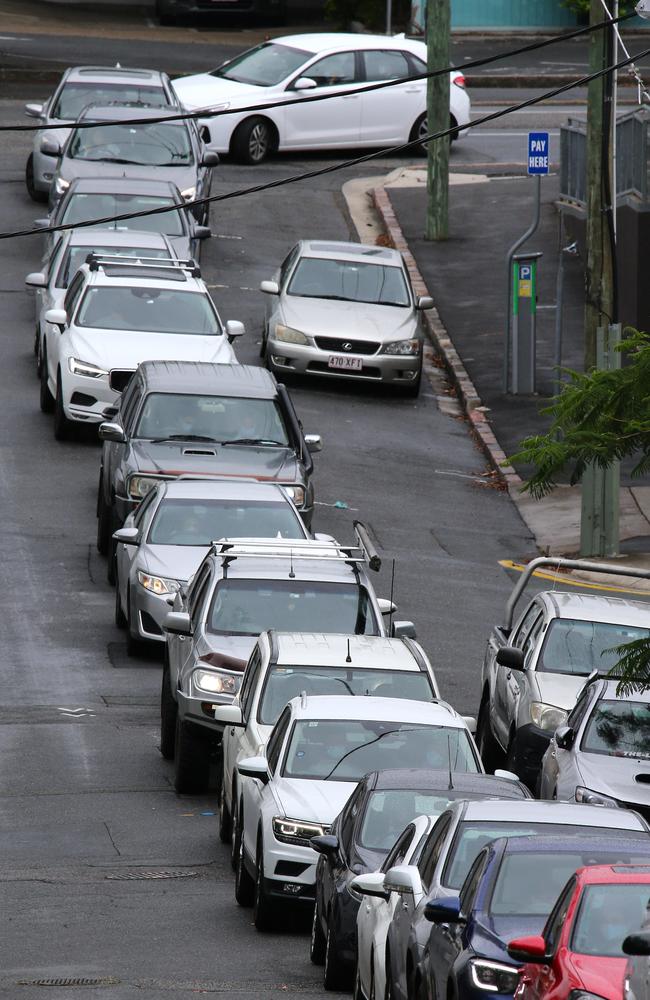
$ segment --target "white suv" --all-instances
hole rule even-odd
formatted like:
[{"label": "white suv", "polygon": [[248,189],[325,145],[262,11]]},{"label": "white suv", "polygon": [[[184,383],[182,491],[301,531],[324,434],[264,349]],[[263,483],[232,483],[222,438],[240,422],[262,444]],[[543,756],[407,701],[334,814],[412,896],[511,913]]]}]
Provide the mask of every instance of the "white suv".
[{"label": "white suv", "polygon": [[233,321],[223,324],[194,261],[141,261],[115,256],[92,258],[80,268],[67,290],[62,308],[50,309],[45,313],[40,348],[41,391],[40,404],[44,412],[55,411],[54,434],[57,439],[65,439],[72,422],[98,424],[106,419],[106,410],[113,407],[138,365],[147,360],[185,360],[231,364],[238,363],[230,343],[244,332],[243,324]]},{"label": "white suv", "polygon": [[238,801],[240,793],[237,777],[237,764],[242,759],[260,753],[286,703],[304,692],[310,695],[344,695],[394,697],[427,702],[439,699],[440,694],[433,668],[422,647],[411,638],[391,638],[380,636],[302,633],[285,633],[272,631],[261,632],[247,665],[239,694],[231,705],[214,707],[215,722],[225,725],[222,743],[223,777],[220,796],[220,836],[223,843],[231,841],[233,804]]},{"label": "white suv", "polygon": [[254,904],[254,926],[263,931],[271,926],[278,901],[314,903],[317,854],[311,844],[311,837],[327,834],[333,821],[364,774],[400,764],[404,768],[447,768],[452,760],[454,770],[479,773],[483,770],[479,755],[464,719],[445,703],[374,697],[309,696],[305,694],[288,702],[270,736],[265,753],[239,761],[238,768],[242,788],[241,799],[235,811],[233,837],[238,847],[235,875],[235,896],[240,905]]}]

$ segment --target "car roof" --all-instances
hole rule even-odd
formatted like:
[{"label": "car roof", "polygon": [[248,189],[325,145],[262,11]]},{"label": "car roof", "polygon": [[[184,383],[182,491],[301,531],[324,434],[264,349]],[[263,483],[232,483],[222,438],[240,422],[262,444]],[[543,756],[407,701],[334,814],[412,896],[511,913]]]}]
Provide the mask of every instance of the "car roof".
[{"label": "car roof", "polygon": [[146,179],[141,180],[129,177],[97,177],[95,178],[77,178],[72,181],[67,194],[78,193],[120,194],[147,195],[154,197],[171,197],[181,205],[183,200],[177,187],[173,182],[164,180]]},{"label": "car roof", "polygon": [[605,883],[632,883],[637,882],[650,883],[650,866],[639,865],[611,864],[603,865],[588,865],[577,870],[578,881],[583,885]]},{"label": "car roof", "polygon": [[[158,119],[178,115],[178,109],[171,107],[156,107],[128,104],[95,105],[90,104],[82,110],[77,120],[91,119],[101,121],[137,120],[151,118]],[[172,123],[185,126],[186,122],[182,120],[178,120]]]},{"label": "car roof", "polygon": [[168,499],[219,499],[244,501],[248,503],[276,501],[288,501],[287,495],[282,486],[277,484],[253,482],[242,479],[204,479],[200,480],[182,479],[164,480],[158,487],[162,497]]},{"label": "car roof", "polygon": [[323,33],[308,33],[284,36],[273,39],[274,43],[288,45],[314,54],[325,51],[348,48],[355,50],[362,49],[390,49],[407,50],[419,54],[427,51],[424,43],[413,39],[409,39],[402,35],[393,36],[339,32],[325,32]]},{"label": "car roof", "polygon": [[100,263],[96,265],[83,264],[80,269],[86,273],[89,285],[132,288],[145,287],[152,287],[209,295],[201,276],[197,265],[192,265],[188,268],[177,266],[177,262],[168,264],[164,260],[147,265],[138,266],[137,260],[123,263],[111,261],[107,263]]},{"label": "car roof", "polygon": [[[227,564],[227,570],[222,570],[222,578],[256,581],[268,580],[283,581],[290,580],[296,583],[328,583],[353,585],[357,584],[357,574],[351,560],[342,556],[337,558],[331,552],[327,552],[327,544],[311,539],[300,540],[272,539],[274,551],[263,551],[258,543],[265,541],[258,538],[221,539],[220,542],[239,543],[244,543],[248,551],[244,555],[234,552]],[[212,557],[221,568],[229,553],[215,552]]]},{"label": "car roof", "polygon": [[[388,769],[380,771],[372,772],[366,776],[369,786],[375,790],[392,789],[450,790],[450,774],[448,770],[425,769]],[[454,791],[477,792],[485,792],[486,796],[501,796],[512,799],[526,798],[525,786],[515,781],[491,775],[467,772],[451,772],[451,786]]]},{"label": "car roof", "polygon": [[343,664],[350,655],[350,669],[387,669],[413,671],[423,670],[417,658],[403,639],[374,636],[273,631],[272,635],[276,643],[277,655],[275,662],[283,666],[299,665],[320,666],[330,666],[334,663]]},{"label": "car roof", "polygon": [[518,821],[540,823],[554,823],[568,825],[601,827],[610,829],[647,830],[646,824],[640,816],[630,810],[558,801],[525,800],[515,806],[505,801],[491,800],[479,800],[456,804],[448,808],[463,811],[462,819],[469,822],[480,821]]},{"label": "car roof", "polygon": [[80,82],[109,83],[119,81],[136,83],[140,82],[148,84],[162,84],[164,75],[161,71],[148,69],[116,66],[111,67],[89,66],[70,67],[66,76],[66,82]]},{"label": "car roof", "polygon": [[465,730],[466,726],[462,718],[448,704],[441,702],[433,702],[429,703],[405,699],[374,697],[360,697],[321,695],[304,695],[292,699],[289,704],[295,719],[395,722],[410,722],[414,724],[437,725]]},{"label": "car roof", "polygon": [[219,395],[260,399],[274,399],[278,393],[277,383],[273,375],[267,370],[259,366],[182,361],[147,361],[140,364],[138,374],[144,382],[146,391],[164,391],[183,394],[210,392]]},{"label": "car roof", "polygon": [[554,617],[569,618],[619,625],[626,625],[650,628],[650,603],[606,596],[586,595],[562,591],[544,591],[539,596],[546,604]]},{"label": "car roof", "polygon": [[403,263],[401,253],[397,250],[389,248],[343,241],[328,241],[306,240],[301,242],[301,256],[316,257],[326,259],[344,259],[361,263],[371,260],[384,265],[402,267]]},{"label": "car roof", "polygon": [[[642,842],[638,839],[612,838],[611,843],[604,845],[603,838],[590,834],[582,836],[577,841],[575,837],[563,835],[543,835],[536,831],[535,835],[529,836],[505,836],[490,842],[488,846],[496,852],[502,852],[511,855],[546,853],[574,853],[579,851],[583,855],[591,850],[602,851],[605,846],[614,852],[620,849],[632,850],[643,855],[646,849]],[[649,867],[650,865],[650,835],[647,848]]]},{"label": "car roof", "polygon": [[69,235],[69,246],[83,246],[94,247],[99,243],[105,246],[145,248],[154,249],[169,249],[173,257],[174,253],[168,240],[164,234],[153,232],[143,232],[135,230],[121,231],[86,228],[70,230]]}]

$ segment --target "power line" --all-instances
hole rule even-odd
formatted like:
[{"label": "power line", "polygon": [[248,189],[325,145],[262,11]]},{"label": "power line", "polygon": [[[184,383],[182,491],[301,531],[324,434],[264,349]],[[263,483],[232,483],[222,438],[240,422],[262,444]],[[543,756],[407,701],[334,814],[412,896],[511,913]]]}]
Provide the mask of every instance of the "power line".
[{"label": "power line", "polygon": [[407,77],[379,82],[331,94],[320,94],[297,97],[272,104],[266,102],[238,108],[214,110],[209,106],[198,111],[137,119],[133,118],[107,121],[93,121],[53,123],[46,126],[36,124],[0,125],[0,132],[23,132],[54,131],[64,129],[88,129],[97,125],[110,126],[149,124],[213,118],[235,114],[245,114],[258,111],[266,111],[296,104],[310,103],[360,94],[425,80],[446,74],[456,72],[462,75],[466,70],[490,64],[508,58],[533,51],[615,25],[632,17],[634,13],[628,13],[560,35],[534,42],[506,52],[469,61],[461,67],[447,67]]},{"label": "power line", "polygon": [[[296,175],[262,183],[227,193],[193,201],[181,205],[177,204],[81,222],[62,224],[41,229],[33,229],[5,232],[0,232],[0,240],[67,231],[73,229],[90,228],[110,223],[157,215],[182,210],[187,211],[193,208],[231,200],[318,177],[373,160],[385,155],[410,150],[426,143],[450,136],[458,131],[457,127],[451,127],[445,130],[393,147],[376,150],[350,160],[342,161]],[[473,128],[542,102],[616,71],[649,54],[650,48],[640,52],[617,63],[538,96],[481,117],[470,123],[466,128]]]}]

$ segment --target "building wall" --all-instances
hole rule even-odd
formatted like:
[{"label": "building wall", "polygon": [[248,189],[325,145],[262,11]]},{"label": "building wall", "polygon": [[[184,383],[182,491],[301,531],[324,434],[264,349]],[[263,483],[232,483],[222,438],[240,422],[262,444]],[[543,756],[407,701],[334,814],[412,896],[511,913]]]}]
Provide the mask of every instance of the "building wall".
[{"label": "building wall", "polygon": [[493,28],[508,27],[537,28],[574,26],[577,22],[576,15],[561,4],[561,0],[452,0],[452,27],[457,28]]}]

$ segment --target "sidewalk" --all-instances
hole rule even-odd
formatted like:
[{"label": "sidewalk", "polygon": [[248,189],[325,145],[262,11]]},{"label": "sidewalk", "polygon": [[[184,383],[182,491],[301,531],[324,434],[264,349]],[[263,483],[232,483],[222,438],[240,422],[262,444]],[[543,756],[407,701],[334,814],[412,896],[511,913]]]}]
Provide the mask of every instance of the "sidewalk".
[{"label": "sidewalk", "polygon": [[[493,177],[453,174],[450,186],[450,239],[440,243],[425,242],[423,234],[426,205],[425,172],[421,167],[394,171],[373,194],[376,207],[393,244],[405,254],[417,294],[432,294],[437,308],[426,316],[431,338],[443,358],[447,372],[482,447],[492,464],[500,470],[511,496],[543,554],[562,555],[574,554],[579,550],[580,488],[563,485],[542,501],[536,501],[520,491],[529,469],[509,466],[507,460],[525,436],[546,431],[550,421],[539,412],[553,387],[553,350],[555,285],[559,228],[555,201],[558,191],[557,176],[543,180],[541,226],[525,248],[544,252],[539,271],[537,397],[511,397],[502,392],[503,351],[506,308],[506,256],[509,248],[528,226],[532,216],[533,181],[526,177]],[[635,565],[650,566],[650,480],[630,480],[629,463],[622,468],[621,511],[621,549]],[[579,259],[568,262],[565,279],[564,348],[563,365],[582,370],[583,270]]]}]

